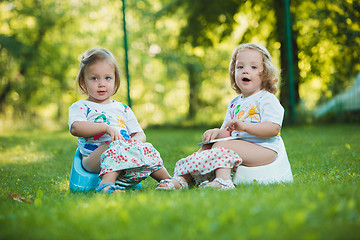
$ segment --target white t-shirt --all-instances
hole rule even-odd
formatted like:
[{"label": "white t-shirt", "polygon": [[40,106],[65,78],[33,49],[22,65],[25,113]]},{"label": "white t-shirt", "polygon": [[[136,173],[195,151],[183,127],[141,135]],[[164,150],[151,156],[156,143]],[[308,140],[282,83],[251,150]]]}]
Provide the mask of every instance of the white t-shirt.
[{"label": "white t-shirt", "polygon": [[[271,93],[264,90],[262,90],[250,96],[245,98],[241,94],[235,98],[229,103],[224,122],[222,123],[222,129],[228,121],[232,119],[239,119],[244,122],[254,123],[265,122],[270,122],[278,124],[282,127],[282,123],[284,114],[284,109],[275,95]],[[278,152],[278,148],[280,139],[279,135],[274,137],[268,138],[260,138],[247,133],[242,131],[233,131],[231,136],[242,136],[244,140],[248,141],[273,150]]]},{"label": "white t-shirt", "polygon": [[[69,109],[69,125],[70,129],[73,122],[78,121],[83,121],[105,123],[119,130],[121,134],[125,139],[125,140],[129,139],[132,133],[141,132],[143,131],[136,118],[132,110],[126,105],[120,102],[112,100],[112,102],[107,104],[100,104],[86,100],[79,100],[71,105]],[[107,134],[100,134],[95,136],[89,137],[79,137],[78,144],[79,149],[82,155],[88,156],[98,147],[106,143],[111,142],[111,137]]]}]

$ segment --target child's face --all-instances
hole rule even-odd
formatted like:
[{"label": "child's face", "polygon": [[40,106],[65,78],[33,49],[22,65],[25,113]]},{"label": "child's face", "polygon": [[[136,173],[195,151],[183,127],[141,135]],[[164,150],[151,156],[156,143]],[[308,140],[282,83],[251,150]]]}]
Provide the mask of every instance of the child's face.
[{"label": "child's face", "polygon": [[113,95],[115,82],[115,67],[106,60],[99,60],[87,66],[84,72],[84,83],[87,90],[89,96],[87,100],[102,104],[110,103],[110,97]]},{"label": "child's face", "polygon": [[251,49],[243,49],[238,53],[235,68],[235,81],[237,85],[242,91],[244,97],[250,96],[261,90],[262,81],[261,76],[263,69],[263,59],[262,55],[259,51]]}]

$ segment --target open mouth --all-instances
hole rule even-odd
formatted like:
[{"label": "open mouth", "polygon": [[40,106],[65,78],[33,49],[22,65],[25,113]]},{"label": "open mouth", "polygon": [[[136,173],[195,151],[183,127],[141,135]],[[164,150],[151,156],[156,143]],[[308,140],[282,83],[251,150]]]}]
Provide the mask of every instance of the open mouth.
[{"label": "open mouth", "polygon": [[245,77],[245,78],[242,79],[242,81],[246,82],[250,82],[250,79]]}]

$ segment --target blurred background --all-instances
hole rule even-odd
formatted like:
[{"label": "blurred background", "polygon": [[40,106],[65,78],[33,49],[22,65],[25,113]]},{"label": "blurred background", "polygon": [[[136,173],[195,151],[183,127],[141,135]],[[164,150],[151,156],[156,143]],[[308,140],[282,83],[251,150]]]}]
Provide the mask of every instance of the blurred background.
[{"label": "blurred background", "polygon": [[[75,81],[81,55],[87,49],[97,47],[107,48],[114,54],[122,70],[120,91],[112,98],[131,105],[142,127],[157,126],[218,126],[222,123],[228,102],[237,95],[231,88],[228,73],[228,66],[233,49],[241,43],[256,42],[266,46],[272,55],[275,65],[282,70],[280,89],[277,95],[286,109],[285,124],[308,124],[316,122],[360,122],[360,74],[359,46],[360,42],[360,1],[350,0],[317,1],[309,0],[247,0],[130,0],[126,1],[116,0],[15,0],[0,2],[0,130],[39,128],[59,130],[67,129],[68,109],[73,102],[87,97],[80,94]],[[128,57],[126,62],[126,49]]]}]

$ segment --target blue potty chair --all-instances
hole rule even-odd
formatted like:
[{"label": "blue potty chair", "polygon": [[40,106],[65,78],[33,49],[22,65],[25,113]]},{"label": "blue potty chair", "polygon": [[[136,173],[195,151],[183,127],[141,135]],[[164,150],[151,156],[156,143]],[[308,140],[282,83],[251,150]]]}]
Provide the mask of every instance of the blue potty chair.
[{"label": "blue potty chair", "polygon": [[[77,149],[74,155],[71,173],[70,176],[70,180],[69,187],[71,191],[76,192],[86,192],[95,190],[98,186],[101,180],[98,175],[97,173],[91,173],[86,171],[81,164],[82,158],[80,151]],[[141,190],[142,188],[141,182],[135,185],[129,186],[125,186],[121,184],[122,183],[117,181],[116,184],[126,188],[127,189],[137,189]]]}]

